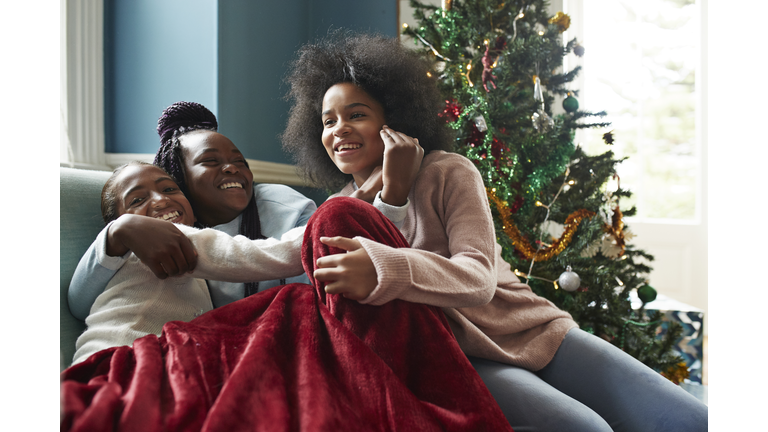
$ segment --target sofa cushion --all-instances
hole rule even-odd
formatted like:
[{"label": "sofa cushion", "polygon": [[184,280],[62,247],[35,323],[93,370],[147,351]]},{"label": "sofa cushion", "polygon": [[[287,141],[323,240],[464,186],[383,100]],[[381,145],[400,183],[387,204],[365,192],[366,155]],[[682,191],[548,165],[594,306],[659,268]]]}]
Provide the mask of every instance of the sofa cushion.
[{"label": "sofa cushion", "polygon": [[67,294],[71,279],[79,260],[104,226],[100,209],[100,196],[103,185],[112,172],[83,170],[61,167],[60,172],[60,366],[62,371],[70,365],[75,351],[75,341],[85,328],[85,323],[71,315],[68,305]]}]

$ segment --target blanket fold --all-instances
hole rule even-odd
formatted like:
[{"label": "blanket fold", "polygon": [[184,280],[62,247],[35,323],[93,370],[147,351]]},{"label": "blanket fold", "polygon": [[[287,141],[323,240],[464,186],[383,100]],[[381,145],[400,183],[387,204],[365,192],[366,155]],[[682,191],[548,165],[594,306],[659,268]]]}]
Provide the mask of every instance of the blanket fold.
[{"label": "blanket fold", "polygon": [[307,226],[302,254],[303,265],[314,285],[294,284],[273,288],[206,313],[189,322],[167,322],[160,336],[150,335],[136,340],[132,347],[122,346],[101,351],[61,373],[62,408],[61,431],[324,431],[347,430],[372,431],[502,431],[511,429],[499,408],[457,344],[440,308],[396,300],[381,306],[364,305],[337,295],[327,295],[311,275],[317,258],[339,251],[319,243],[319,236],[361,236],[397,247],[408,247],[400,232],[372,206],[355,199],[333,198],[320,207]]}]

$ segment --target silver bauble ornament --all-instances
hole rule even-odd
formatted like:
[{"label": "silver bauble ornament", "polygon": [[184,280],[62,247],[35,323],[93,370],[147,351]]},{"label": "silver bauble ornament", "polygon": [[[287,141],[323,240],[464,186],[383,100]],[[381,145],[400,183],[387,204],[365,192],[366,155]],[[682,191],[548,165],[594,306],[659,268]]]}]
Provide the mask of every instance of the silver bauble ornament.
[{"label": "silver bauble ornament", "polygon": [[547,132],[553,128],[554,124],[554,120],[548,116],[546,112],[542,110],[538,110],[538,111],[532,114],[531,118],[533,126],[537,131],[543,133]]},{"label": "silver bauble ornament", "polygon": [[571,266],[567,266],[566,271],[561,274],[558,279],[558,285],[563,289],[570,292],[576,291],[580,286],[580,278],[578,274],[572,271]]}]

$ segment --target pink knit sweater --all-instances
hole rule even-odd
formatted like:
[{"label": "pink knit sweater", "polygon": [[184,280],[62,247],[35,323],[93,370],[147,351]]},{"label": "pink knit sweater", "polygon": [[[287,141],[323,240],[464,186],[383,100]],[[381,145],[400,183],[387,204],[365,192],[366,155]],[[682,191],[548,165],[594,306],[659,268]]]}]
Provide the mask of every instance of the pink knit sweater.
[{"label": "pink knit sweater", "polygon": [[[414,185],[409,195],[410,205],[402,230],[412,249],[398,249],[360,238],[361,243],[372,259],[378,274],[379,285],[362,303],[381,305],[395,298],[442,307],[461,347],[467,355],[508,363],[531,370],[540,370],[551,360],[567,332],[577,326],[568,313],[560,310],[549,301],[533,293],[528,285],[521,283],[511,270],[510,265],[501,258],[501,248],[497,243],[491,212],[480,174],[469,160],[458,154],[436,151],[425,156]],[[348,196],[355,190],[351,182],[338,195]]]}]

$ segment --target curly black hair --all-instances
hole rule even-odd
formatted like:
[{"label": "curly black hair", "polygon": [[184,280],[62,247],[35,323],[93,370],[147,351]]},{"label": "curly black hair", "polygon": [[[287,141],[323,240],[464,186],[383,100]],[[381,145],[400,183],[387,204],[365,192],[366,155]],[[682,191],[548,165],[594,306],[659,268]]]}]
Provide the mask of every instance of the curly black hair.
[{"label": "curly black hair", "polygon": [[338,30],[321,39],[300,48],[295,59],[291,63],[285,81],[290,87],[286,99],[292,104],[286,128],[281,137],[284,150],[291,154],[301,175],[310,183],[330,191],[337,191],[352,179],[352,175],[342,173],[328,156],[321,140],[323,128],[321,115],[323,98],[327,90],[335,84],[350,82],[357,85],[383,106],[386,124],[393,129],[418,139],[426,154],[433,150],[452,150],[453,141],[445,120],[438,116],[444,105],[435,81],[436,74],[431,61],[421,54],[403,47],[399,39],[377,35]]}]

